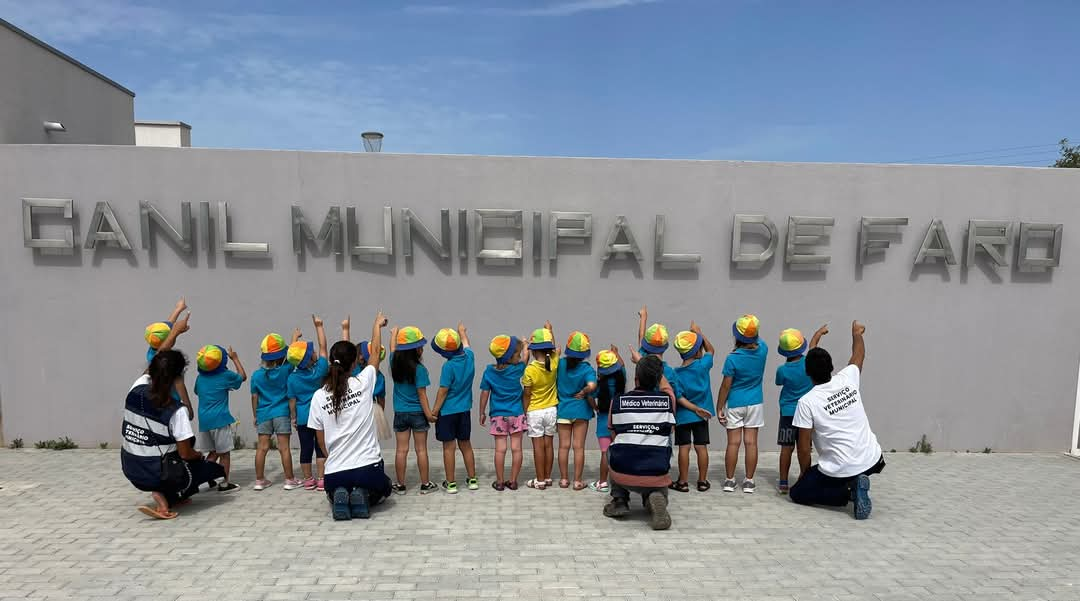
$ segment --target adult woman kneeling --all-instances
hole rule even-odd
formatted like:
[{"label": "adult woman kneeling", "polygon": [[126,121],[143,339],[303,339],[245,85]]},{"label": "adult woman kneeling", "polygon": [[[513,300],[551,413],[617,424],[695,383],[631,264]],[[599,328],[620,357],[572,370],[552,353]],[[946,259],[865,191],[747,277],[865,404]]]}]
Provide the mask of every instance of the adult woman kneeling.
[{"label": "adult woman kneeling", "polygon": [[377,505],[391,493],[391,483],[385,472],[373,409],[373,392],[380,361],[381,331],[387,320],[380,311],[375,320],[369,346],[370,357],[367,364],[356,377],[349,377],[357,361],[357,347],[347,340],[335,343],[329,352],[330,367],[323,387],[314,393],[311,404],[308,426],[316,431],[317,440],[326,455],[325,470],[325,490],[332,504],[332,515],[335,520],[347,520],[353,518],[368,519],[370,507]]},{"label": "adult woman kneeling", "polygon": [[188,361],[180,351],[168,350],[159,352],[153,357],[145,374],[135,381],[126,396],[122,438],[121,460],[123,473],[137,489],[152,493],[157,507],[142,506],[138,509],[146,515],[160,519],[172,519],[178,516],[170,507],[181,503],[197,492],[200,485],[224,476],[224,468],[216,463],[207,462],[193,445],[195,435],[187,412],[170,396],[176,381],[182,379]]}]

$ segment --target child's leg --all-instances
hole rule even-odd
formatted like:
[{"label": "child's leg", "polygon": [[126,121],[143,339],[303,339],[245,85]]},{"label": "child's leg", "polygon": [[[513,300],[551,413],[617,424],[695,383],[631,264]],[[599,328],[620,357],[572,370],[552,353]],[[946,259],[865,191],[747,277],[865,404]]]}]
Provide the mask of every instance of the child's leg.
[{"label": "child's leg", "polygon": [[317,474],[317,478],[320,480],[324,479],[325,471],[325,457],[317,457],[316,460]]},{"label": "child's leg", "polygon": [[786,482],[789,478],[792,455],[795,447],[787,446],[782,446],[780,451],[779,472],[779,479]]},{"label": "child's leg", "polygon": [[558,423],[558,463],[560,471],[560,484],[564,481],[569,481],[568,463],[570,450],[572,445],[573,423]]},{"label": "child's leg", "polygon": [[303,476],[305,480],[312,479],[312,470],[311,463],[315,448],[315,438],[314,431],[302,425],[297,425],[297,432],[300,444],[300,464]]},{"label": "child's leg", "polygon": [[508,442],[506,436],[496,436],[495,439],[494,464],[496,477],[496,481],[500,483],[505,481],[504,474],[504,465]]},{"label": "child's leg", "polygon": [[395,474],[397,483],[404,484],[406,476],[407,459],[409,448],[410,433],[407,429],[406,431],[400,431],[395,433],[396,442],[395,461]]},{"label": "child's leg", "polygon": [[573,437],[572,441],[574,453],[574,477],[575,485],[582,482],[585,459],[585,440],[588,434],[589,426],[589,420],[575,420],[572,426],[573,432]]},{"label": "child's leg", "polygon": [[523,432],[510,434],[510,441],[512,460],[511,474],[510,481],[517,483],[522,466],[523,460],[522,442]]},{"label": "child's leg", "polygon": [[683,444],[678,447],[678,483],[687,482],[689,467],[689,453],[691,444]]},{"label": "child's leg", "polygon": [[694,449],[697,456],[697,462],[699,474],[698,481],[707,481],[709,462],[708,447],[704,445],[694,445]]},{"label": "child's leg", "polygon": [[256,480],[265,480],[264,474],[265,462],[266,456],[270,447],[270,441],[271,435],[265,434],[258,434],[258,443],[256,451],[255,462]]},{"label": "child's leg", "polygon": [[545,455],[545,480],[550,480],[552,477],[554,462],[554,438],[551,434],[544,437]]},{"label": "child's leg", "polygon": [[475,458],[473,448],[471,444],[471,440],[458,440],[458,446],[461,451],[468,478],[472,479],[476,477]]},{"label": "child's leg", "polygon": [[727,430],[727,444],[725,456],[725,468],[726,478],[730,480],[734,479],[736,466],[738,461],[739,451],[743,437],[743,428],[732,428]]},{"label": "child's leg", "polygon": [[599,483],[607,483],[609,476],[608,459],[608,455],[607,451],[601,451],[601,458],[599,478]]},{"label": "child's leg", "polygon": [[546,437],[542,436],[530,437],[532,445],[534,458],[534,465],[536,477],[536,480],[542,482],[544,479],[544,466],[546,462],[544,447],[544,441]]},{"label": "child's leg", "polygon": [[229,484],[230,480],[231,454],[230,452],[226,452],[218,454],[218,462],[223,468],[225,472],[225,482]]},{"label": "child's leg", "polygon": [[456,474],[456,459],[455,455],[457,444],[455,440],[442,442],[445,475],[447,482],[455,482]]},{"label": "child's leg", "polygon": [[744,428],[744,445],[746,453],[745,460],[745,464],[746,478],[752,480],[756,471],[758,459],[758,428]]},{"label": "child's leg", "polygon": [[427,444],[428,432],[425,430],[418,430],[413,432],[414,449],[416,454],[421,484],[425,484],[429,482],[429,462]]},{"label": "child's leg", "polygon": [[284,473],[287,480],[294,479],[293,467],[292,463],[290,441],[290,434],[276,434],[279,453],[281,458]]},{"label": "child's leg", "polygon": [[211,462],[217,462],[219,455],[217,452],[213,451],[210,452],[205,456],[206,461]]}]

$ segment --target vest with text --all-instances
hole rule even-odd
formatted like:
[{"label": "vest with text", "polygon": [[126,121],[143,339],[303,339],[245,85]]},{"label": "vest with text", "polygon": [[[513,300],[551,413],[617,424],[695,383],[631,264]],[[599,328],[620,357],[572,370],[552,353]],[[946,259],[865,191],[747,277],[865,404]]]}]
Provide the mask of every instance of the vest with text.
[{"label": "vest with text", "polygon": [[138,381],[127,394],[122,429],[121,461],[123,473],[131,482],[151,487],[159,484],[161,479],[161,461],[164,454],[176,452],[176,442],[169,429],[169,421],[180,406],[173,404],[163,409],[156,408],[149,396],[150,387],[147,379]]},{"label": "vest with text", "polygon": [[642,486],[657,486],[664,485],[660,480],[670,481],[671,436],[675,421],[671,397],[663,393],[635,390],[621,395],[612,402],[610,416],[613,438],[609,451],[609,464],[616,482],[627,485]]}]

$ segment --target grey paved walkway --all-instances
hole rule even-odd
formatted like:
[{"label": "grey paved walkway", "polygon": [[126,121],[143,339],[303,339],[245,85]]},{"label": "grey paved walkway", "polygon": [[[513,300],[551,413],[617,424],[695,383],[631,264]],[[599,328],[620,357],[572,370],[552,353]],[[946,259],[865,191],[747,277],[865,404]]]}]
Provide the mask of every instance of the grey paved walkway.
[{"label": "grey paved walkway", "polygon": [[[642,512],[623,524],[601,517],[602,495],[564,490],[496,492],[490,488],[490,451],[478,454],[484,488],[477,492],[397,497],[371,520],[333,523],[321,494],[280,489],[280,472],[271,472],[277,484],[266,492],[202,493],[172,522],[154,522],[133,510],[148,497],[132,488],[120,473],[118,451],[0,451],[0,599],[356,599],[510,598],[523,600],[590,597],[600,599],[906,600],[911,599],[1080,600],[1080,461],[1049,455],[889,455],[886,473],[873,479],[874,515],[860,523],[843,511],[798,507],[771,492],[776,454],[763,454],[758,493],[673,493],[671,531],[649,531]],[[252,453],[238,452],[236,481],[251,485]]]}]

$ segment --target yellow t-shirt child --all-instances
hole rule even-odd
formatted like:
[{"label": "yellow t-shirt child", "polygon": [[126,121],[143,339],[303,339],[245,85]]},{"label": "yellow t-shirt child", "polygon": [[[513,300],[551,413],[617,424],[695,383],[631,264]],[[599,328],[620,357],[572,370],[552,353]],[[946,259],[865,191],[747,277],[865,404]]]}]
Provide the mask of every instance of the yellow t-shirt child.
[{"label": "yellow t-shirt child", "polygon": [[533,359],[525,369],[521,382],[523,386],[531,388],[531,396],[527,410],[529,412],[556,406],[559,404],[556,383],[556,377],[559,358],[557,354],[553,354],[550,361],[550,371],[546,370],[544,362]]}]

